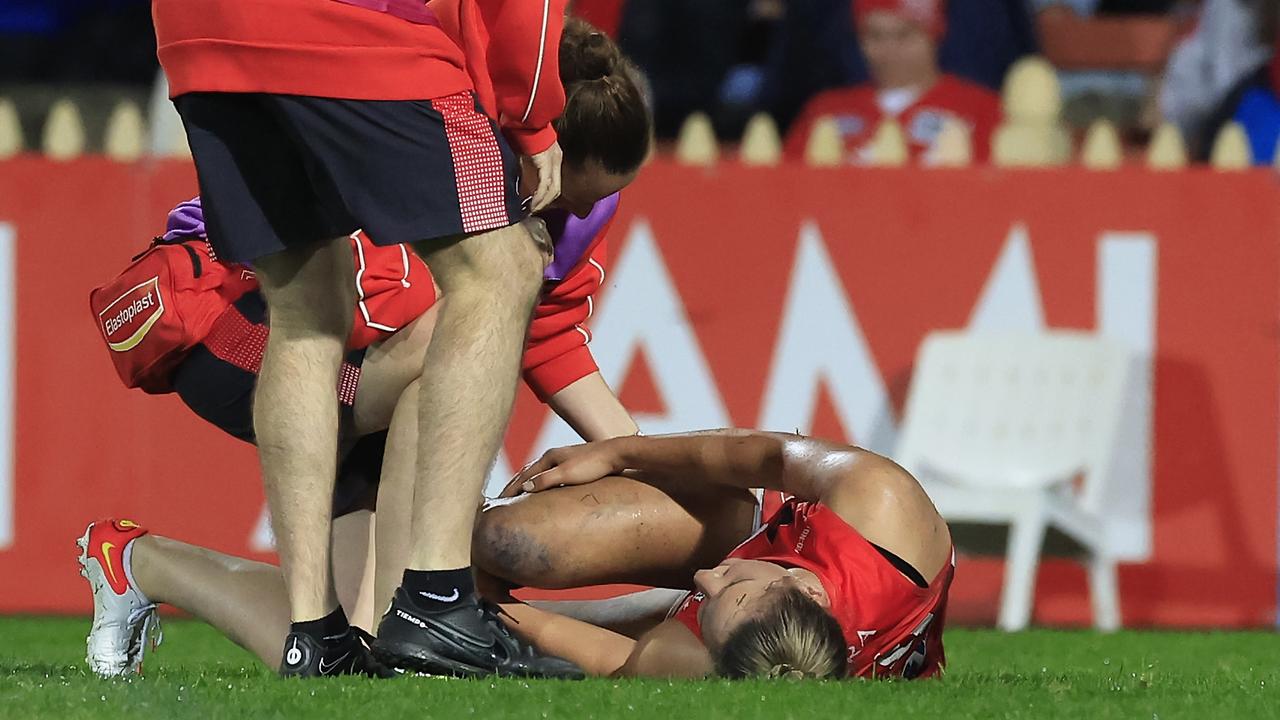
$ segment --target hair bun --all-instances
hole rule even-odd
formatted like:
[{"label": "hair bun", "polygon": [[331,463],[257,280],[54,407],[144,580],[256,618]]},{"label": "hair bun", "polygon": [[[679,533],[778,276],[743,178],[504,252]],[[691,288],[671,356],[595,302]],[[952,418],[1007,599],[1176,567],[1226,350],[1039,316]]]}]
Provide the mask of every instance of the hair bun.
[{"label": "hair bun", "polygon": [[560,62],[562,81],[566,84],[577,82],[600,80],[614,74],[622,62],[622,56],[620,50],[606,35],[587,23],[576,18],[570,18],[566,23],[560,50]]}]

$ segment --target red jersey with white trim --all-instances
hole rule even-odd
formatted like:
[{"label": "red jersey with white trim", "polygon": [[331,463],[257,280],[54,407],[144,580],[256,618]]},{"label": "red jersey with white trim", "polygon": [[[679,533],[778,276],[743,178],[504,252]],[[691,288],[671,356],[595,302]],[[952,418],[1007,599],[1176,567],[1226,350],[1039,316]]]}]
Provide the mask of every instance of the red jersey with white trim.
[{"label": "red jersey with white trim", "polygon": [[555,140],[549,122],[563,110],[564,98],[558,71],[558,48],[564,8],[564,0],[457,0],[457,15],[484,29],[484,44],[468,46],[473,54],[467,57],[438,15],[421,0],[151,0],[159,58],[169,81],[171,97],[193,92],[265,93],[368,100],[424,100],[447,96],[473,88],[467,65],[475,65],[494,74],[492,85],[498,92],[494,111],[509,140],[523,154],[542,151]]},{"label": "red jersey with white trim", "polygon": [[844,141],[845,154],[851,164],[865,163],[869,158],[869,145],[880,125],[886,117],[893,117],[903,129],[911,159],[915,162],[929,162],[928,154],[947,119],[954,119],[969,127],[975,162],[985,162],[989,156],[990,140],[1002,117],[999,97],[987,88],[950,75],[943,75],[936,83],[895,116],[887,116],[878,102],[879,89],[868,84],[822,92],[808,102],[788,132],[785,150],[790,157],[802,158],[813,125],[824,116],[833,116]]},{"label": "red jersey with white trim", "polygon": [[[818,576],[830,600],[830,612],[836,618],[848,644],[847,674],[852,677],[897,678],[911,679],[938,675],[946,664],[942,638],[948,592],[955,568],[951,563],[926,587],[918,586],[890,563],[880,551],[824,504],[789,499],[764,527],[734,550],[728,557],[760,560],[809,570]],[[690,593],[671,615],[701,638],[698,612],[704,599],[701,593]]]}]

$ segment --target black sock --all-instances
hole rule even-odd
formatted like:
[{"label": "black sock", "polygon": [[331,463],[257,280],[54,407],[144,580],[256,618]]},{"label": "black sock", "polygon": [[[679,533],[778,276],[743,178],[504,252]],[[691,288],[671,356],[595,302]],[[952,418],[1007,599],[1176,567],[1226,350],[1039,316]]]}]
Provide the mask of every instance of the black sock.
[{"label": "black sock", "polygon": [[413,604],[423,610],[432,611],[444,609],[469,598],[474,594],[475,590],[470,566],[458,569],[426,571],[408,569],[404,571],[402,585]]},{"label": "black sock", "polygon": [[342,607],[338,606],[334,611],[319,619],[301,622],[291,622],[291,632],[302,633],[322,642],[328,641],[343,635],[350,627],[348,619]]}]

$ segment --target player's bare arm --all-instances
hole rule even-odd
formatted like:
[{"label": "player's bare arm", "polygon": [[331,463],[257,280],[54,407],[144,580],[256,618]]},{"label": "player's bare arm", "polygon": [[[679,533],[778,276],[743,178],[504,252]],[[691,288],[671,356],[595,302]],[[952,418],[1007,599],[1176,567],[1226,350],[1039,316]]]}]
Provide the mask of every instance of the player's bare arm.
[{"label": "player's bare arm", "polygon": [[931,578],[949,562],[951,544],[948,528],[917,481],[893,461],[863,449],[795,435],[733,429],[675,435],[628,438],[550,450],[516,476],[505,493],[536,492],[560,486],[584,484],[609,475],[632,474],[643,479],[707,483],[742,488],[767,488],[826,505],[871,541],[894,552]]}]

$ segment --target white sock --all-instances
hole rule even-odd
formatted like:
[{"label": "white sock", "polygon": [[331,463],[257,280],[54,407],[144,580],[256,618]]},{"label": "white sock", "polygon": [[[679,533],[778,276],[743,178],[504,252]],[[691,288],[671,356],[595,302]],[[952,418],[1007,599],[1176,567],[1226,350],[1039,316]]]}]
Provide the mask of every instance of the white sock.
[{"label": "white sock", "polygon": [[127,580],[129,584],[140,597],[145,604],[151,604],[150,600],[145,595],[132,575],[132,563],[133,541],[129,541],[122,552],[122,563]]}]

